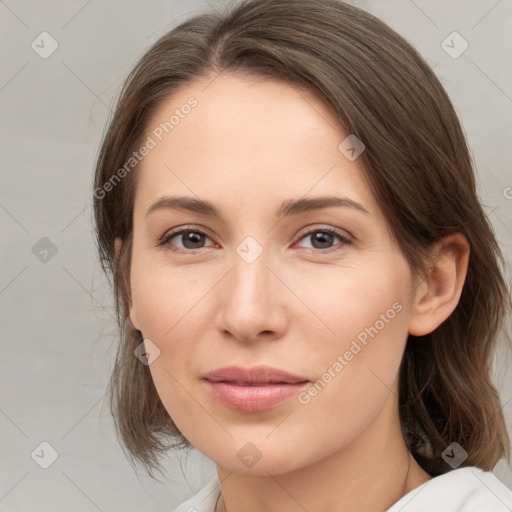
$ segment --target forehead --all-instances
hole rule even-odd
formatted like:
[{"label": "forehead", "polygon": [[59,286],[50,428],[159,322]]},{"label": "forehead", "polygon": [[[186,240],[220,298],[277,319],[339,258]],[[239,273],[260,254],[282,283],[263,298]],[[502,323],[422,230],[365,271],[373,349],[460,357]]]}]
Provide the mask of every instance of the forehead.
[{"label": "forehead", "polygon": [[[245,151],[248,156],[256,153],[256,146],[262,146],[266,149],[265,153],[273,151],[282,144],[294,144],[295,153],[297,143],[304,147],[304,136],[306,131],[309,139],[324,139],[327,145],[330,140],[325,140],[327,135],[334,135],[336,142],[343,134],[331,112],[318,97],[308,91],[288,83],[258,76],[243,76],[221,74],[213,77],[204,78],[180,88],[163,103],[149,122],[148,131],[171,119],[174,113],[172,132],[163,136],[171,142],[184,143],[196,139],[203,143],[201,150],[205,151],[228,147],[237,147],[239,152]],[[197,104],[189,111],[186,105],[192,97]],[[180,110],[189,112],[180,115]],[[214,143],[213,147],[207,143]]]},{"label": "forehead", "polygon": [[174,193],[193,193],[199,196],[222,200],[227,197],[251,199],[262,208],[272,195],[291,197],[338,192],[368,204],[370,210],[372,200],[360,162],[348,160],[338,147],[348,135],[323,101],[311,92],[292,84],[255,76],[240,76],[222,74],[213,77],[202,78],[179,89],[163,102],[147,124],[146,135],[154,141],[154,147],[142,161],[139,168],[139,195],[146,204],[169,189]]}]

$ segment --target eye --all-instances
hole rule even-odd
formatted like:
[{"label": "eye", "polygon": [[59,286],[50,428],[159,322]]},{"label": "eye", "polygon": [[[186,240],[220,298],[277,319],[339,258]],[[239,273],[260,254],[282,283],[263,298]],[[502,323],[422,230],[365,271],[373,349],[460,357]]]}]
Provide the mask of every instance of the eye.
[{"label": "eye", "polygon": [[[351,244],[352,240],[338,230],[331,228],[317,228],[313,227],[299,237],[299,241],[305,240],[306,238],[310,237],[313,250],[318,250],[322,252],[331,252],[331,250],[337,250],[336,245],[342,246]],[[333,242],[337,238],[342,242],[333,246],[332,247]]]},{"label": "eye", "polygon": [[[185,228],[165,235],[157,245],[167,245],[171,246],[171,250],[175,250],[178,252],[192,252],[195,250],[204,248],[205,239],[209,239],[208,235],[204,232],[197,229]],[[181,241],[181,245],[173,244],[174,239]]]},{"label": "eye", "polygon": [[[212,247],[216,244],[205,245],[206,240],[210,240],[208,234],[201,230],[196,228],[184,228],[164,235],[158,243],[159,246],[168,246],[173,251],[185,253],[193,253],[198,250],[208,247]],[[313,246],[309,248],[315,251],[326,252],[330,252],[337,250],[337,246],[342,246],[351,244],[352,240],[338,230],[331,228],[325,228],[311,227],[297,239],[299,242],[310,237]],[[336,238],[341,241],[338,244],[332,245]],[[174,242],[175,238],[178,242]]]}]

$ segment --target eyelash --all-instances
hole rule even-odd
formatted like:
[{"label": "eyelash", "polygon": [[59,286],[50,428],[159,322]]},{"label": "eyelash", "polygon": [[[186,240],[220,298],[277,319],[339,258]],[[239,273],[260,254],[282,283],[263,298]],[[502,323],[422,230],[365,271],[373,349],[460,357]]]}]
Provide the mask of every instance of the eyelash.
[{"label": "eyelash", "polygon": [[[342,242],[336,246],[326,249],[306,248],[313,252],[324,253],[329,253],[338,250],[337,246],[350,245],[353,241],[338,230],[331,228],[310,227],[306,232],[301,234],[294,242],[294,244],[299,241],[316,232],[325,233],[338,237]],[[173,246],[172,247],[171,240],[179,235],[191,232],[200,234],[210,238],[208,234],[200,229],[189,227],[187,227],[164,235],[158,242],[156,246],[167,246],[174,252],[184,254],[195,254],[205,248],[200,248],[195,250],[191,249],[184,250]]]}]

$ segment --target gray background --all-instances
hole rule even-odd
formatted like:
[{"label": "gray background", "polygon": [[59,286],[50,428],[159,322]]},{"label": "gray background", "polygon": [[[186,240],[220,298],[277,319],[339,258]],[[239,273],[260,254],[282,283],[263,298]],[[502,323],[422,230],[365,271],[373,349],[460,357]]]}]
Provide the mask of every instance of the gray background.
[{"label": "gray background", "polygon": [[[166,461],[170,479],[159,483],[133,471],[114,435],[112,419],[104,397],[116,343],[112,301],[96,259],[91,222],[91,195],[93,166],[107,117],[123,80],[135,62],[155,40],[174,25],[209,6],[199,1],[153,0],[149,2],[84,0],[39,2],[26,0],[0,0],[2,69],[0,73],[1,147],[0,227],[2,233],[0,276],[2,343],[0,402],[0,457],[2,464],[0,483],[0,511],[169,511],[215,475],[213,463],[194,451],[187,460],[183,454],[172,453]],[[509,283],[512,223],[511,128],[512,118],[511,49],[512,0],[353,1],[378,16],[409,40],[431,64],[449,93],[462,120],[478,169],[479,193],[493,223],[508,262],[507,273]],[[511,358],[499,356],[495,371],[510,429],[512,425]],[[470,44],[467,50],[456,59],[446,53],[440,44],[455,30]],[[40,43],[40,34],[47,31],[59,46],[45,60],[30,46],[39,42],[39,51],[49,51],[50,40]],[[38,446],[45,440],[58,452],[58,459],[46,470],[37,465],[51,452]],[[494,473],[512,488],[512,469],[502,462]],[[456,40],[453,51],[462,48]]]}]

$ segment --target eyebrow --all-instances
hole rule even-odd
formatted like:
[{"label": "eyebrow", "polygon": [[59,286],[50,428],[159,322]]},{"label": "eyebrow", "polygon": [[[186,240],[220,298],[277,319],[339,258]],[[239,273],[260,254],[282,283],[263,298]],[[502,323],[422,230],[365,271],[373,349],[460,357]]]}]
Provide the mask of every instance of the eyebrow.
[{"label": "eyebrow", "polygon": [[[283,202],[277,213],[279,219],[309,211],[313,211],[329,207],[346,207],[354,209],[367,215],[370,215],[369,211],[364,208],[361,204],[349,198],[333,196],[322,196],[313,198],[290,199]],[[211,202],[191,197],[183,196],[167,196],[161,198],[149,207],[146,214],[147,217],[152,213],[159,210],[174,209],[183,210],[206,215],[217,218],[223,219],[222,212]]]}]

